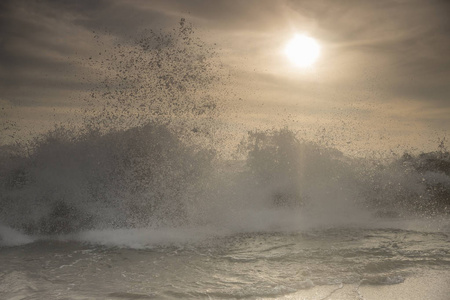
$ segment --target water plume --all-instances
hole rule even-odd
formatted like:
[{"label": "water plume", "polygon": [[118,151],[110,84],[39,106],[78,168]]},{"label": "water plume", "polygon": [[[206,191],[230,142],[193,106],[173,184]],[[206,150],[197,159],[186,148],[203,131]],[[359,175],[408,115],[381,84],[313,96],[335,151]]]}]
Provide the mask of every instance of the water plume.
[{"label": "water plume", "polygon": [[[24,233],[30,237],[16,239],[24,242],[47,237],[80,235],[90,241],[96,240],[108,243],[98,235],[114,236],[111,231],[124,236],[134,231],[135,236],[147,238],[146,230],[163,242],[168,242],[157,232],[185,232],[194,239],[195,231],[202,236],[248,232],[296,231],[317,226],[340,226],[368,224],[375,218],[425,217],[448,214],[450,205],[450,154],[443,143],[435,152],[405,155],[390,161],[377,161],[353,158],[335,149],[305,138],[281,124],[280,128],[264,131],[250,128],[231,159],[222,154],[223,150],[216,140],[222,124],[218,119],[225,105],[215,94],[226,88],[227,75],[214,48],[195,37],[194,28],[182,19],[178,27],[169,32],[145,31],[131,43],[116,46],[94,59],[87,59],[85,63],[104,72],[99,85],[92,89],[86,101],[84,124],[79,127],[61,125],[28,143],[2,146],[0,160],[0,212],[2,244]],[[182,234],[170,234],[178,239]]]}]

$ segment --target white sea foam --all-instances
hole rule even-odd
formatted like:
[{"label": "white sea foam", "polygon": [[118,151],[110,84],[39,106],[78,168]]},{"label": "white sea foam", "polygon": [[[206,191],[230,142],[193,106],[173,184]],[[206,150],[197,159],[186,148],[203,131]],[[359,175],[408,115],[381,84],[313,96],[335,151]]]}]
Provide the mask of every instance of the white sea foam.
[{"label": "white sea foam", "polygon": [[204,228],[185,227],[183,228],[162,228],[158,229],[146,228],[118,229],[92,230],[82,232],[76,235],[67,235],[61,239],[73,240],[111,247],[115,247],[139,249],[152,248],[158,246],[181,246],[203,241],[209,238],[222,235],[223,236],[230,233],[224,230],[215,230],[211,228],[203,227]]},{"label": "white sea foam", "polygon": [[0,226],[0,247],[3,246],[17,246],[26,244],[30,243],[34,241],[34,238],[31,237],[21,233],[11,228],[1,225]]}]

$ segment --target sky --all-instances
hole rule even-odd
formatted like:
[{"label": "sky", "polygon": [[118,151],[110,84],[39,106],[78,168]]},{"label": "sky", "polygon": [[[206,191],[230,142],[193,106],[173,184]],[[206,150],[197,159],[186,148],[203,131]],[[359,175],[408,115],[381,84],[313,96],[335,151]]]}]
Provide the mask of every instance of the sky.
[{"label": "sky", "polygon": [[[397,151],[408,148],[428,151],[436,148],[442,139],[449,139],[450,119],[450,2],[443,0],[382,0],[378,1],[350,0],[337,1],[217,0],[213,1],[185,0],[145,1],[132,0],[88,1],[54,0],[0,1],[0,108],[1,144],[25,139],[51,128],[55,123],[76,122],[80,119],[87,94],[104,89],[105,50],[117,51],[118,43],[128,49],[148,30],[170,32],[184,18],[195,30],[195,35],[206,49],[212,49],[215,59],[220,62],[221,85],[211,88],[210,94],[224,104],[224,113],[218,118],[232,130],[239,131],[287,126],[314,139],[320,139],[330,146],[353,152],[383,149]],[[303,69],[294,66],[282,52],[286,44],[297,32],[316,38],[321,47],[320,57],[313,66]]]}]

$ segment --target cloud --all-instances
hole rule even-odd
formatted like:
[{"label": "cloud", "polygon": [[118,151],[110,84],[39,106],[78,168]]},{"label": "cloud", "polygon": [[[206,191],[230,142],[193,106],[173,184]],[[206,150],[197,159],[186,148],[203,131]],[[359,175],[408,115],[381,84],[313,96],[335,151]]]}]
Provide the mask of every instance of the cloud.
[{"label": "cloud", "polygon": [[53,8],[34,2],[11,1],[5,6],[1,16],[1,25],[0,34],[2,38],[0,46],[0,62],[2,66],[0,70],[0,92],[4,97],[8,97],[11,102],[15,104],[47,101],[52,99],[42,99],[42,93],[48,96],[48,91],[55,89],[59,90],[64,89],[68,91],[80,83],[72,76],[82,69],[74,63],[73,59],[77,51],[86,51],[89,46],[83,41],[87,34],[84,30],[71,25],[71,15],[63,12],[59,13]]},{"label": "cloud", "polygon": [[[0,1],[0,97],[17,106],[46,106],[50,104],[71,105],[68,97],[75,98],[74,94],[86,92],[100,80],[95,74],[103,71],[85,61],[98,52],[99,42],[93,36],[100,35],[105,50],[116,42],[129,43],[145,29],[172,29],[182,16],[193,22],[207,40],[217,42],[224,64],[234,68],[237,89],[247,95],[255,92],[247,89],[255,87],[261,101],[275,101],[267,97],[284,97],[290,92],[290,99],[318,97],[317,101],[350,101],[371,96],[367,101],[385,103],[399,99],[425,104],[421,106],[425,114],[442,121],[447,117],[435,110],[447,111],[450,106],[450,89],[448,84],[450,76],[450,2],[445,0],[382,0],[378,1],[358,0],[333,1],[327,0],[308,1],[304,0],[214,0],[167,0],[163,1],[87,0]],[[319,39],[323,47],[323,55],[317,67],[322,83],[286,72],[278,51],[285,39],[297,30],[307,32]],[[424,117],[424,122],[431,121]]]}]

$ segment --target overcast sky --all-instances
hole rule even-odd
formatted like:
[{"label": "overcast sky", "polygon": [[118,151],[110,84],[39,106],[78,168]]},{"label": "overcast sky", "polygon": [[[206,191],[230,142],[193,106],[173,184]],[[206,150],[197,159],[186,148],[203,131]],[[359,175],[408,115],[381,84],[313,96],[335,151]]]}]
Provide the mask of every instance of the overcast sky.
[{"label": "overcast sky", "polygon": [[[450,127],[450,2],[445,0],[402,0],[284,1],[268,0],[264,1],[198,0],[132,1],[16,0],[0,2],[0,102],[3,131],[2,142],[11,141],[11,128],[23,134],[37,128],[48,128],[52,123],[75,119],[75,108],[82,106],[84,94],[98,88],[101,78],[93,75],[100,66],[89,62],[89,58],[119,43],[131,45],[146,30],[169,30],[176,27],[182,17],[196,28],[195,35],[206,45],[213,48],[227,74],[222,81],[229,93],[217,92],[216,96],[230,105],[228,122],[237,124],[236,128],[245,128],[286,125],[299,130],[307,128],[309,132],[326,132],[333,146],[352,145],[362,146],[381,142],[386,147],[394,147],[398,144],[414,147],[436,146],[439,138],[447,137]],[[283,54],[284,46],[295,33],[304,33],[317,39],[322,48],[321,54],[314,66],[306,70],[297,69]]]}]

